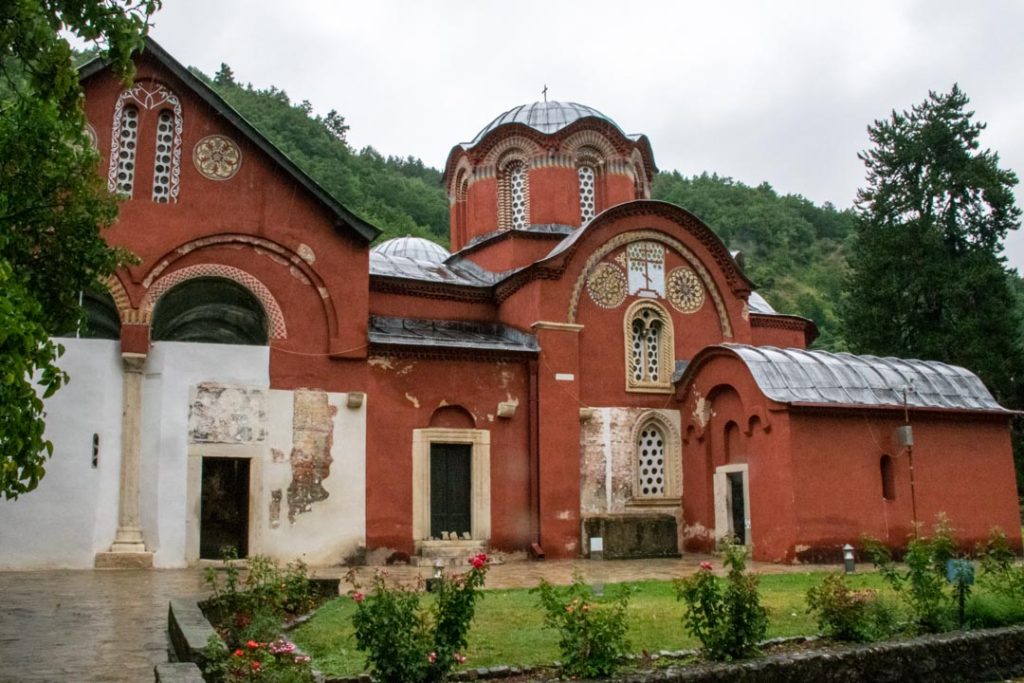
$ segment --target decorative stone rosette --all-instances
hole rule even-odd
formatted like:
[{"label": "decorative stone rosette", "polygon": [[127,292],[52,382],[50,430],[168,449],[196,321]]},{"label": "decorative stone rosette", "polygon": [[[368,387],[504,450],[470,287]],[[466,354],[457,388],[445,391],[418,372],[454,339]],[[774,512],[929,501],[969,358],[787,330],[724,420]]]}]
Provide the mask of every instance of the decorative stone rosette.
[{"label": "decorative stone rosette", "polygon": [[237,144],[229,138],[221,135],[210,135],[197,142],[193,151],[193,162],[199,172],[205,177],[212,180],[221,181],[227,180],[234,176],[240,168],[242,159],[241,152]]},{"label": "decorative stone rosette", "polygon": [[627,279],[622,270],[616,266],[608,263],[602,263],[595,267],[593,271],[587,278],[587,290],[590,297],[597,305],[606,308],[616,308],[624,302],[627,295]]},{"label": "decorative stone rosette", "polygon": [[693,313],[700,309],[705,299],[705,292],[698,276],[694,271],[686,267],[680,267],[672,270],[667,276],[667,297],[673,307],[681,313]]}]

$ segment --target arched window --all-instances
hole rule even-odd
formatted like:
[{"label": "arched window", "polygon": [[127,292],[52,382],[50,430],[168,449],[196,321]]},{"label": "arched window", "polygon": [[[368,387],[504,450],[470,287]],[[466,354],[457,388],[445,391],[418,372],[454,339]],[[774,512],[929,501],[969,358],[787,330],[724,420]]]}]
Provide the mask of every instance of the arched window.
[{"label": "arched window", "polygon": [[131,197],[133,193],[136,154],[138,138],[139,118],[139,109],[131,104],[122,109],[120,117],[119,137],[117,141],[116,168],[116,192]]},{"label": "arched window", "polygon": [[653,420],[642,426],[638,433],[636,447],[637,486],[635,494],[637,498],[661,498],[665,496],[666,490],[666,441],[663,428]]},{"label": "arched window", "polygon": [[81,304],[85,315],[79,328],[75,330],[70,330],[57,336],[115,340],[120,339],[121,324],[120,315],[113,297],[106,290],[100,291],[87,290],[81,293]]},{"label": "arched window", "polygon": [[884,500],[895,500],[896,496],[895,489],[895,476],[893,459],[889,455],[885,454],[880,459],[880,472],[882,487],[882,492]]},{"label": "arched window", "polygon": [[168,109],[162,109],[157,118],[152,195],[153,202],[167,203],[170,199],[174,121],[173,113]]},{"label": "arched window", "polygon": [[233,281],[220,278],[196,278],[184,282],[167,291],[159,300],[153,314],[152,339],[156,341],[172,341],[264,345],[268,339],[268,325],[266,313],[258,300],[248,289]]},{"label": "arched window", "polygon": [[671,390],[671,378],[674,369],[673,354],[673,335],[671,319],[659,305],[650,301],[638,301],[628,308],[625,317],[627,391],[656,391],[661,392]]},{"label": "arched window", "polygon": [[594,167],[589,164],[583,164],[577,167],[579,182],[579,197],[581,220],[581,225],[584,225],[594,218],[596,214],[596,175]]},{"label": "arched window", "polygon": [[509,162],[503,166],[501,177],[501,196],[502,202],[501,213],[504,229],[525,229],[529,224],[529,199],[528,176],[525,163],[518,158]]}]

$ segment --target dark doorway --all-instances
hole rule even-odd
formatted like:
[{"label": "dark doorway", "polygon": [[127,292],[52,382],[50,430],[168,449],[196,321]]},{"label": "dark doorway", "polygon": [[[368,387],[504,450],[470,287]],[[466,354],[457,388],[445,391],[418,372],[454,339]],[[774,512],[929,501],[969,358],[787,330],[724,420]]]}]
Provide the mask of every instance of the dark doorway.
[{"label": "dark doorway", "polygon": [[746,518],[744,488],[744,474],[740,472],[731,472],[727,475],[729,484],[731,525],[733,534],[739,544],[743,545],[747,544],[746,531]]},{"label": "dark doorway", "polygon": [[200,559],[221,559],[226,551],[234,553],[236,557],[247,557],[250,460],[242,458],[217,458],[207,457],[202,459],[200,543]]},{"label": "dark doorway", "polygon": [[431,537],[442,538],[442,532],[455,532],[461,537],[471,531],[471,454],[472,446],[468,444],[431,444],[430,463]]}]

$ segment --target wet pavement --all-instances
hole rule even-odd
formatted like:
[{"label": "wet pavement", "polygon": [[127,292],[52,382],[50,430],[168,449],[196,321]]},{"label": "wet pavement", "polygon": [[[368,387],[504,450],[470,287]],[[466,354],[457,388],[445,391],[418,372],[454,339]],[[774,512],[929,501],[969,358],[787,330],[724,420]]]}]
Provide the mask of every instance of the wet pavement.
[{"label": "wet pavement", "polygon": [[[0,683],[70,682],[75,683],[153,681],[153,665],[167,660],[166,616],[168,599],[204,591],[201,569],[174,570],[107,570],[0,572]],[[620,561],[517,561],[493,566],[487,577],[487,588],[533,587],[543,578],[556,585],[570,582],[574,571],[580,571],[587,581],[610,583],[629,580],[678,578],[693,572],[706,557],[689,555],[685,559]],[[432,567],[389,566],[388,570],[395,579],[411,581],[432,574]],[[784,566],[754,563],[753,570],[767,573],[805,571],[816,568]],[[317,577],[341,577],[347,571],[342,567],[313,571]],[[373,575],[374,567],[361,567],[357,573],[364,584]]]}]

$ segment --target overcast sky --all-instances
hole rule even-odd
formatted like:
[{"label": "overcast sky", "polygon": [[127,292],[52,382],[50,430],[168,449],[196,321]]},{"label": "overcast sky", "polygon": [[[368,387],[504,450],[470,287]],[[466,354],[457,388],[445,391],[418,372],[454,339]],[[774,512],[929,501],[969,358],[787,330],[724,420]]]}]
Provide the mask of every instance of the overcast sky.
[{"label": "overcast sky", "polygon": [[[978,120],[989,123],[981,143],[999,152],[1002,165],[1024,174],[1024,3],[1019,0],[892,1],[630,2],[535,0],[444,2],[365,0],[359,3],[304,0],[165,0],[150,35],[179,60],[212,75],[223,61],[229,64],[240,82],[283,88],[294,101],[308,99],[319,114],[335,108],[350,124],[349,141],[357,149],[369,144],[384,154],[412,155],[439,169],[454,143],[469,140],[496,115],[519,104],[539,100],[545,83],[551,99],[580,102],[606,113],[626,131],[649,135],[659,168],[689,174],[711,171],[754,185],[766,180],[777,190],[848,208],[865,176],[856,154],[868,146],[866,125],[922,101],[930,90],[946,91],[957,81],[970,98]],[[1011,265],[1024,271],[1024,233],[1009,238],[1006,251]],[[1024,190],[1017,186],[1017,205],[1024,207]]]}]

